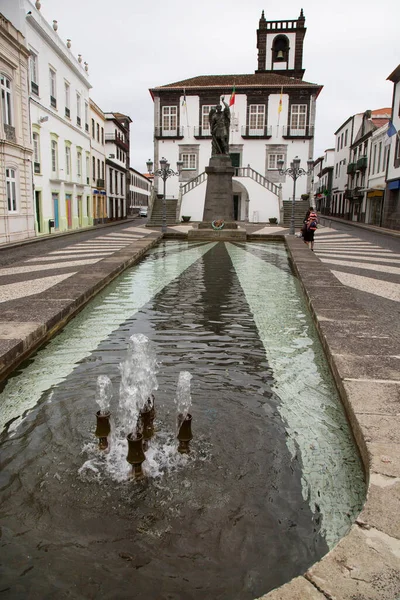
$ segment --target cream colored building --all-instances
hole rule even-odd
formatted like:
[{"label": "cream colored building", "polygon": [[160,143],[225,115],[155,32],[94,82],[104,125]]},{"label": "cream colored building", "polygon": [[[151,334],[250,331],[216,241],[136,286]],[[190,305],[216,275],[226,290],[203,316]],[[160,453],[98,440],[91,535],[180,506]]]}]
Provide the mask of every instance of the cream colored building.
[{"label": "cream colored building", "polygon": [[32,148],[29,123],[29,101],[28,78],[29,51],[25,45],[24,36],[0,13],[0,85],[1,89],[0,102],[0,244],[19,240],[35,236],[33,194],[33,179]]},{"label": "cream colored building", "polygon": [[103,112],[92,99],[89,100],[91,148],[90,167],[90,180],[92,195],[92,217],[89,224],[97,224],[107,222],[107,203],[106,182],[105,159],[105,116]]}]

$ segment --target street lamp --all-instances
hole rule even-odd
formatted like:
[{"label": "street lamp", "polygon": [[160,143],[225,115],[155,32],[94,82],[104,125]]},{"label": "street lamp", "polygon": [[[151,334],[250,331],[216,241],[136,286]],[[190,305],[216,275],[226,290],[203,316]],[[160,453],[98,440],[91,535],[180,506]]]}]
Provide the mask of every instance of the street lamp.
[{"label": "street lamp", "polygon": [[146,163],[149,174],[159,177],[163,180],[163,184],[162,225],[162,233],[165,233],[167,228],[166,219],[166,182],[169,177],[179,175],[181,171],[183,165],[183,161],[179,160],[177,162],[177,172],[173,171],[170,166],[166,158],[162,157],[159,162],[160,162],[160,168],[153,173],[153,167],[154,163],[149,159]]},{"label": "street lamp", "polygon": [[283,169],[284,164],[284,160],[281,159],[277,161],[278,168],[279,174],[284,175],[288,174],[292,177],[293,181],[293,188],[292,207],[290,225],[289,234],[294,236],[295,232],[295,201],[296,185],[296,181],[300,176],[305,175],[311,175],[314,163],[312,159],[307,160],[307,170],[300,167],[300,158],[296,156],[291,163],[289,168]]}]

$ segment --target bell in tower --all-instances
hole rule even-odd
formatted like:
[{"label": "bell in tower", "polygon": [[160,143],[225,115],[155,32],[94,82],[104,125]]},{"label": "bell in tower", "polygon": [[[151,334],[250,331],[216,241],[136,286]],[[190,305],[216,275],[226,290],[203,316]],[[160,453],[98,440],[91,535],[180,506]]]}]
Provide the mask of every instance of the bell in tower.
[{"label": "bell in tower", "polygon": [[302,64],[304,38],[306,31],[303,10],[302,8],[299,17],[293,20],[267,21],[263,10],[259,23],[259,27],[257,31],[258,65],[257,73],[279,71],[280,74],[285,75],[299,79],[303,79],[304,71]]}]

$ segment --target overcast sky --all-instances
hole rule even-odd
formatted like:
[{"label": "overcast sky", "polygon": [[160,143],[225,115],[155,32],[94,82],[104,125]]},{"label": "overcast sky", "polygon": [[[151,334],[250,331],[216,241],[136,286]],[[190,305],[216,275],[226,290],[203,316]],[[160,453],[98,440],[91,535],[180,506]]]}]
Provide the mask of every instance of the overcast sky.
[{"label": "overcast sky", "polygon": [[146,159],[153,156],[153,102],[147,89],[199,75],[253,73],[257,67],[256,32],[263,8],[267,20],[296,19],[303,7],[307,31],[304,44],[303,66],[306,70],[303,80],[324,85],[317,102],[315,158],[334,145],[334,132],[348,117],[357,112],[391,106],[393,85],[387,78],[400,62],[400,0],[334,0],[330,3],[319,0],[288,0],[277,2],[262,0],[200,0],[171,0],[167,2],[139,0],[42,0],[41,12],[50,23],[58,19],[58,32],[63,40],[70,38],[75,56],[80,53],[89,64],[92,99],[105,111],[119,111],[131,116],[131,167],[144,172]]}]

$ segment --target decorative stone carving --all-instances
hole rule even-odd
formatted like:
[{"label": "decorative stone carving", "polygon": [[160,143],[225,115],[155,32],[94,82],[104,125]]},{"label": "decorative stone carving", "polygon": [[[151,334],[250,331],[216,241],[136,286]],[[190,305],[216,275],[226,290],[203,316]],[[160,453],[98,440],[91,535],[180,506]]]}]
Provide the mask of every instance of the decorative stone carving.
[{"label": "decorative stone carving", "polygon": [[67,39],[67,46],[70,50],[71,46],[71,40],[69,39]]},{"label": "decorative stone carving", "polygon": [[36,9],[39,11],[41,7],[41,4],[39,0],[36,0],[35,5]]},{"label": "decorative stone carving", "polygon": [[58,27],[58,23],[57,20],[53,20],[53,27],[54,31],[57,31]]}]

